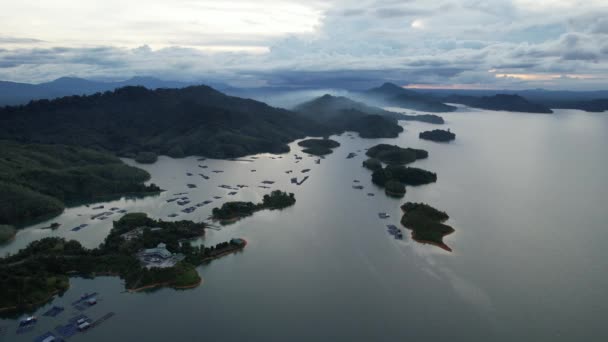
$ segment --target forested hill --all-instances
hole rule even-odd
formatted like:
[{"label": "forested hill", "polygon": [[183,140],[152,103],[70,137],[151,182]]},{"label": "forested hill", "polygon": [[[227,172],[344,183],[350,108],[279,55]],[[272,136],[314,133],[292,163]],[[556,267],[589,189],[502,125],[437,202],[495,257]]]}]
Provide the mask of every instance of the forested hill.
[{"label": "forested hill", "polygon": [[321,135],[329,133],[323,126],[289,111],[272,107],[260,102],[226,95],[206,86],[194,86],[180,89],[165,89],[149,90],[143,87],[124,87],[114,91],[85,96],[72,96],[51,100],[34,101],[24,106],[0,108],[0,139],[16,140],[21,142],[58,143],[111,151],[123,156],[131,156],[138,152],[147,151],[178,157],[189,155],[200,155],[219,158],[234,157],[263,152],[288,152],[287,142],[309,135]]},{"label": "forested hill", "polygon": [[126,165],[118,158],[108,154],[78,147],[57,145],[24,144],[0,140],[0,224],[18,224],[48,216],[57,215],[63,211],[64,202],[91,200],[105,196],[129,194],[141,194],[158,192],[160,189],[154,185],[143,185],[151,177],[146,171]]}]

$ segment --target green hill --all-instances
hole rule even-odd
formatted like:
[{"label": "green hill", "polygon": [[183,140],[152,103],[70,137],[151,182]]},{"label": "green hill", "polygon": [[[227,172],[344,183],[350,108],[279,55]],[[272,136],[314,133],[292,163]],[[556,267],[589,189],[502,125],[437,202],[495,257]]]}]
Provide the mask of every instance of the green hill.
[{"label": "green hill", "polygon": [[27,144],[5,141],[0,141],[0,211],[0,224],[17,224],[41,218],[60,214],[63,210],[66,202],[93,200],[100,197],[130,193],[143,193],[156,192],[161,190],[154,185],[147,186],[143,184],[150,176],[146,171],[126,165],[119,159],[109,154],[73,146],[57,145]]},{"label": "green hill", "polygon": [[72,96],[51,100],[42,100],[31,102],[26,106],[0,108],[0,139],[16,140],[26,142],[68,144],[115,152],[120,155],[134,157],[140,152],[152,152],[177,157],[197,155],[219,158],[237,157],[262,152],[280,153],[289,151],[288,142],[309,135],[322,135],[329,132],[319,124],[286,110],[274,108],[257,101],[228,96],[206,86],[195,86],[179,89],[165,89],[149,90],[145,88],[130,86],[107,92],[86,96]]}]

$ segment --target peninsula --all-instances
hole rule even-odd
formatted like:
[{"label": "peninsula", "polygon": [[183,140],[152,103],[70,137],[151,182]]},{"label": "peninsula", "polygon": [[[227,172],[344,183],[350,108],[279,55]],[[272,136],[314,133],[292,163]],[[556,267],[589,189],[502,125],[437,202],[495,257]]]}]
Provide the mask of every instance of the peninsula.
[{"label": "peninsula", "polygon": [[205,224],[188,221],[168,222],[149,218],[144,213],[131,213],[114,222],[112,230],[101,245],[94,249],[86,249],[77,241],[51,237],[31,242],[27,247],[14,254],[0,259],[0,288],[4,289],[0,294],[0,311],[14,310],[21,311],[37,307],[47,302],[56,294],[61,293],[69,287],[69,276],[78,276],[115,275],[123,279],[127,290],[136,291],[163,286],[187,288],[196,286],[202,281],[195,267],[202,263],[244,248],[246,242],[241,239],[235,239],[212,246],[193,246],[186,240],[202,236],[205,232]]}]

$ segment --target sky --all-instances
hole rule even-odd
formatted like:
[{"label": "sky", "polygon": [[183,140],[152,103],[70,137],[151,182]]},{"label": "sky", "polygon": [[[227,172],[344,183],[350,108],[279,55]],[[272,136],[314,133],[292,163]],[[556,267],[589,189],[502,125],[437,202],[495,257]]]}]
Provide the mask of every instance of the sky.
[{"label": "sky", "polygon": [[324,87],[363,88],[389,81],[413,88],[523,89],[537,88],[583,90],[608,89],[608,0],[356,0],[316,1],[240,0],[222,1],[200,0],[51,0],[0,0],[0,80],[33,83],[43,82],[66,76],[105,80],[120,80],[136,76],[151,76],[169,80],[223,82],[233,86]]}]

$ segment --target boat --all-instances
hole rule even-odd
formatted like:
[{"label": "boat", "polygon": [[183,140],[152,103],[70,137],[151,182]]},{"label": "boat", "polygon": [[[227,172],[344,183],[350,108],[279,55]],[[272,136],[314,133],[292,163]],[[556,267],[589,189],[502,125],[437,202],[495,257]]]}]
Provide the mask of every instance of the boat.
[{"label": "boat", "polygon": [[20,326],[27,326],[33,324],[37,322],[37,317],[35,316],[28,316],[20,321]]},{"label": "boat", "polygon": [[385,219],[390,217],[391,216],[386,213],[382,212],[380,213],[378,213],[379,218],[384,219]]}]

